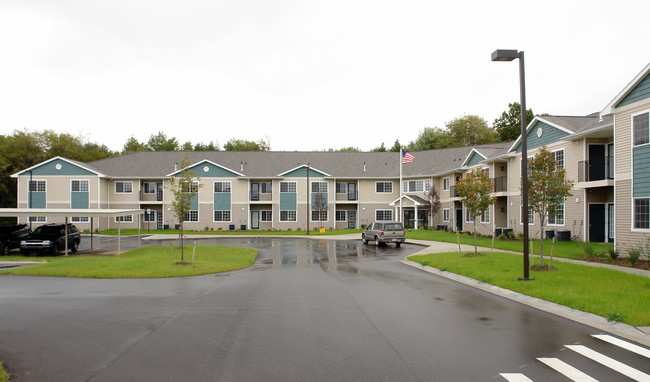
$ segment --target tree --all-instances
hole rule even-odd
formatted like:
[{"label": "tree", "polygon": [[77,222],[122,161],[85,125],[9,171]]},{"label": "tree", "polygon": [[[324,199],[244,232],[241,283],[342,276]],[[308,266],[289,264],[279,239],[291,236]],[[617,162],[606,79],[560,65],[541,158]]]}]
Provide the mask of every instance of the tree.
[{"label": "tree", "polygon": [[186,141],[183,145],[180,146],[180,151],[193,151],[193,146],[191,142],[190,141]]},{"label": "tree", "polygon": [[324,220],[323,218],[325,213],[329,210],[329,205],[327,199],[324,194],[319,192],[315,194],[312,206],[312,211],[318,213],[318,219],[321,223],[321,228]]},{"label": "tree", "polygon": [[425,194],[426,202],[425,206],[429,212],[430,216],[430,225],[432,226],[435,214],[438,213],[441,205],[440,200],[439,194],[437,190],[433,184],[431,187]]},{"label": "tree", "polygon": [[[506,142],[516,140],[521,133],[521,108],[520,103],[516,102],[508,104],[508,110],[503,112],[500,117],[494,120],[493,127],[497,133],[501,142]],[[526,124],[530,123],[535,116],[531,108],[526,111]]]},{"label": "tree", "polygon": [[172,206],[175,215],[179,222],[179,237],[181,252],[181,260],[180,264],[185,264],[184,259],[183,228],[183,224],[191,209],[192,200],[198,196],[198,190],[201,186],[200,179],[194,171],[189,168],[191,162],[185,156],[181,162],[181,170],[178,174],[178,178],[171,176],[171,190],[173,195]]},{"label": "tree", "polygon": [[261,139],[257,141],[253,141],[231,138],[224,146],[224,151],[270,151],[270,143],[268,139]]},{"label": "tree", "polygon": [[220,149],[217,141],[214,142],[214,144],[211,140],[208,144],[200,143],[195,144],[194,147],[194,151],[220,151]]},{"label": "tree", "polygon": [[528,199],[530,208],[539,215],[540,227],[540,266],[543,266],[543,249],[544,229],[548,221],[549,217],[554,217],[557,211],[557,207],[564,204],[564,199],[572,195],[570,191],[573,186],[573,181],[566,178],[566,171],[563,167],[559,167],[553,156],[548,150],[546,146],[542,146],[534,157],[529,160],[528,165],[529,169],[528,182]]},{"label": "tree", "polygon": [[382,142],[380,146],[371,150],[371,152],[387,152],[388,150],[386,148],[384,143]]},{"label": "tree", "polygon": [[436,127],[433,128],[425,127],[420,132],[416,140],[410,143],[407,150],[414,151],[418,151],[438,149],[450,147],[454,147],[455,143],[451,134],[448,130],[441,129]]},{"label": "tree", "polygon": [[399,140],[396,140],[394,144],[389,150],[391,152],[401,152],[399,151],[403,148],[402,147],[400,143]]},{"label": "tree", "polygon": [[453,119],[446,124],[447,129],[451,137],[454,147],[460,147],[494,143],[498,141],[498,137],[495,131],[489,127],[486,120],[476,115],[465,115],[465,116]]},{"label": "tree", "polygon": [[147,148],[152,151],[177,151],[179,148],[179,144],[176,138],[168,138],[164,132],[160,131],[155,135],[152,134],[147,144]]},{"label": "tree", "polygon": [[462,199],[463,204],[470,214],[474,223],[474,236],[475,254],[477,253],[476,230],[476,217],[484,213],[491,204],[495,203],[496,199],[492,194],[493,188],[492,182],[488,174],[478,169],[468,173],[456,183],[456,188],[458,196]]},{"label": "tree", "polygon": [[140,142],[139,142],[132,134],[124,145],[121,153],[124,154],[122,155],[127,154],[144,151],[150,151],[150,150],[145,144]]},{"label": "tree", "polygon": [[339,149],[335,150],[336,149],[329,149],[329,152],[361,152],[361,150],[360,149],[356,147],[351,146],[349,147],[343,147]]}]

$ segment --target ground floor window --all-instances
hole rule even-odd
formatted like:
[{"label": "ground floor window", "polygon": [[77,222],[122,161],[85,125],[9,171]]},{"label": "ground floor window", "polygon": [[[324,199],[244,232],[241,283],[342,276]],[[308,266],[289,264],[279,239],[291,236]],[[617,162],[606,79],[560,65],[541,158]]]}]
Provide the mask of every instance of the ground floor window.
[{"label": "ground floor window", "polygon": [[466,223],[472,223],[474,222],[474,218],[471,214],[470,210],[468,209],[466,209],[465,218]]},{"label": "ground floor window", "polygon": [[280,211],[280,221],[283,222],[293,222],[297,221],[297,214],[295,210],[283,210],[285,211]]},{"label": "ground floor window", "polygon": [[149,212],[145,211],[143,215],[143,222],[156,222],[156,211],[151,211]]},{"label": "ground floor window", "polygon": [[127,215],[123,216],[115,216],[115,222],[133,222],[133,216],[131,215]]},{"label": "ground floor window", "polygon": [[482,223],[489,223],[490,221],[490,209],[489,207],[481,214],[480,221]]},{"label": "ground floor window", "polygon": [[261,221],[264,222],[272,222],[272,211],[268,210],[263,210],[265,211],[261,211]]},{"label": "ground floor window", "polygon": [[336,213],[336,221],[339,222],[345,222],[347,219],[347,215],[345,210],[337,210]]},{"label": "ground floor window", "polygon": [[551,225],[564,225],[565,218],[564,207],[564,203],[555,206],[555,212],[553,216],[549,215],[548,220],[548,224]]},{"label": "ground floor window", "polygon": [[186,212],[184,216],[184,222],[198,222],[199,220],[199,215],[198,210],[191,210],[187,212]]},{"label": "ground floor window", "polygon": [[646,229],[650,228],[650,199],[646,198],[641,199],[634,199],[634,228],[639,229]]},{"label": "ground floor window", "polygon": [[70,219],[71,223],[88,223],[89,221],[89,217],[71,217]]},{"label": "ground floor window", "polygon": [[389,221],[393,220],[393,211],[391,210],[376,210],[376,221]]},{"label": "ground floor window", "polygon": [[214,222],[230,222],[231,220],[231,211],[229,210],[215,210],[214,213]]},{"label": "ground floor window", "polygon": [[328,211],[312,211],[311,214],[311,221],[318,222],[324,222],[328,221]]},{"label": "ground floor window", "polygon": [[33,216],[28,218],[28,222],[33,223],[46,223],[47,221],[46,217],[42,216]]},{"label": "ground floor window", "polygon": [[449,208],[445,208],[444,210],[443,208],[443,222],[449,222],[450,220],[450,210]]}]

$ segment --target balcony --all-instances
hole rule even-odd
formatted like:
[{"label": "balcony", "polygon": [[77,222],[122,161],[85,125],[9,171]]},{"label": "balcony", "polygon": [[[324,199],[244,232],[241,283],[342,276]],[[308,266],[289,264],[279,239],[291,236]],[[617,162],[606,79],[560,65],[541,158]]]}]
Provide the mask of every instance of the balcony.
[{"label": "balcony", "polygon": [[592,182],[597,181],[610,180],[614,178],[614,156],[605,156],[607,157],[596,158],[585,161],[580,161],[578,164],[578,182]]},{"label": "balcony", "polygon": [[507,177],[505,176],[500,176],[502,177],[498,177],[492,178],[493,188],[493,192],[495,193],[502,192],[506,192],[507,190]]},{"label": "balcony", "polygon": [[263,193],[259,192],[251,191],[249,197],[251,202],[252,201],[271,202],[272,200],[272,193]]},{"label": "balcony", "polygon": [[457,191],[455,186],[450,186],[450,196],[451,198],[455,198],[458,197]]},{"label": "balcony", "polygon": [[336,196],[336,201],[358,201],[358,192],[355,190],[348,190],[348,192],[344,193],[337,193]]}]

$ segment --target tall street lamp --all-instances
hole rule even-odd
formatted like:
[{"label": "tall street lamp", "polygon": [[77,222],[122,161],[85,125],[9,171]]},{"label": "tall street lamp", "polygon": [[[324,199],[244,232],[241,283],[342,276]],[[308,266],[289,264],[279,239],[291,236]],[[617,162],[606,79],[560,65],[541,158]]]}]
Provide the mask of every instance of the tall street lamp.
[{"label": "tall street lamp", "polygon": [[517,58],[519,59],[520,92],[521,134],[522,159],[521,164],[522,190],[522,209],[523,239],[524,277],[518,280],[530,280],[529,275],[529,212],[528,193],[527,146],[526,127],[527,123],[526,118],[525,87],[524,56],[524,52],[515,50],[497,50],[492,53],[491,58],[492,61],[511,61]]}]

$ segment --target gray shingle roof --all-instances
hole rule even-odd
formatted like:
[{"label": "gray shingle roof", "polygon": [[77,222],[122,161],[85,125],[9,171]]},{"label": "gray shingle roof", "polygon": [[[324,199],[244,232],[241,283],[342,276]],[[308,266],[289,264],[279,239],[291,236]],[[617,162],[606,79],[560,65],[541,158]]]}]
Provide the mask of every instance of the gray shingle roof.
[{"label": "gray shingle roof", "polygon": [[563,127],[575,133],[577,133],[613,124],[613,116],[606,116],[601,119],[597,113],[586,116],[539,116],[538,118]]}]

